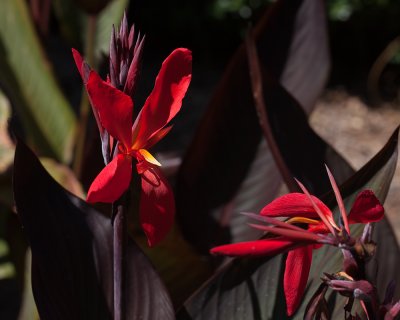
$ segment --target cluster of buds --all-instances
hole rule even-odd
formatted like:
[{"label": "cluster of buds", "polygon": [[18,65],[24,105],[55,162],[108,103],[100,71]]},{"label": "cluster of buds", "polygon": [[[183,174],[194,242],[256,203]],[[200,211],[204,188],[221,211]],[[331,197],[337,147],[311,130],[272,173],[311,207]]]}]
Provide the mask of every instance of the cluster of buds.
[{"label": "cluster of buds", "polygon": [[126,14],[124,14],[119,30],[115,30],[114,25],[112,30],[110,44],[109,67],[109,75],[111,84],[129,96],[133,97],[134,92],[137,82],[136,80],[140,70],[141,60],[145,36],[141,37],[140,32],[136,35],[134,26],[133,24],[129,30]]}]

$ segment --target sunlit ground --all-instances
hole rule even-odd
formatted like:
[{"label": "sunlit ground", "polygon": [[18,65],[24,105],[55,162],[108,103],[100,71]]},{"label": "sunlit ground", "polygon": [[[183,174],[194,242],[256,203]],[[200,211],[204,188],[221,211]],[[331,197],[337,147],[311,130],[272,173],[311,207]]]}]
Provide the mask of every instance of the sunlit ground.
[{"label": "sunlit ground", "polygon": [[[359,169],[363,165],[381,149],[396,128],[400,123],[400,105],[386,105],[381,107],[375,108],[368,107],[359,97],[352,96],[340,91],[328,91],[320,100],[316,108],[311,117],[311,124],[318,134],[333,146],[355,169]],[[386,212],[394,227],[398,241],[400,243],[400,166],[398,161],[397,169],[385,205]]]}]

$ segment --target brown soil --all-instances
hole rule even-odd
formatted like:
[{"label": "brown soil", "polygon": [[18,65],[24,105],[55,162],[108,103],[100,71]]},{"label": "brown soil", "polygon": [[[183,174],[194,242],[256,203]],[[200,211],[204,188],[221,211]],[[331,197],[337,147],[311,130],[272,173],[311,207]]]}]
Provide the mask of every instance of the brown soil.
[{"label": "brown soil", "polygon": [[[318,103],[311,117],[311,124],[318,134],[334,147],[355,169],[359,169],[363,165],[381,149],[396,128],[400,123],[400,106],[391,105],[387,105],[376,108],[369,107],[357,97],[349,95],[341,91],[328,91]],[[399,242],[400,240],[400,166],[398,161],[397,169],[385,205],[387,215],[392,224]]]}]

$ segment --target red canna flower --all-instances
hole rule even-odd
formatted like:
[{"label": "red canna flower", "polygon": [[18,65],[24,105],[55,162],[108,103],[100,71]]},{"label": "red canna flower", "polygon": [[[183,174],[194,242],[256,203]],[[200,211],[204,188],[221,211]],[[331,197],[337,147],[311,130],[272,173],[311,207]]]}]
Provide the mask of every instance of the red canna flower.
[{"label": "red canna flower", "polygon": [[[73,54],[76,64],[84,82],[103,139],[102,130],[106,131],[111,137],[117,141],[113,158],[97,176],[90,187],[88,192],[87,201],[111,203],[117,200],[128,188],[131,182],[133,160],[141,179],[140,220],[141,225],[147,237],[149,246],[153,246],[163,239],[172,226],[175,208],[174,200],[171,188],[159,169],[161,165],[151,154],[148,150],[168,133],[172,126],[167,126],[170,121],[180,110],[182,102],[191,80],[192,58],[190,49],[179,48],[175,50],[166,58],[156,79],[154,88],[136,119],[133,123],[133,100],[129,95],[113,86],[111,80],[103,81],[97,73],[89,68],[77,51],[73,49]],[[126,87],[132,88],[129,73]],[[130,65],[125,63],[125,72]],[[132,64],[137,62],[134,57]],[[112,78],[116,77],[114,73]]]},{"label": "red canna flower", "polygon": [[[384,208],[371,190],[365,190],[359,193],[348,216],[347,214],[339,190],[329,169],[327,168],[328,173],[338,204],[341,215],[341,222],[339,227],[336,223],[331,210],[319,199],[311,195],[301,183],[297,181],[304,193],[291,193],[280,197],[273,201],[262,209],[259,215],[245,213],[250,217],[270,225],[249,224],[253,227],[269,232],[277,236],[273,238],[264,238],[259,240],[219,246],[210,250],[212,254],[240,257],[247,256],[270,256],[289,251],[286,261],[284,280],[284,289],[287,306],[287,312],[290,317],[299,306],[307,283],[312,260],[312,250],[318,248],[323,244],[328,244],[345,248],[349,246],[351,242],[349,224],[377,222],[383,218]],[[285,217],[290,218],[284,222],[274,218]],[[306,229],[293,225],[298,223],[306,225]]]}]

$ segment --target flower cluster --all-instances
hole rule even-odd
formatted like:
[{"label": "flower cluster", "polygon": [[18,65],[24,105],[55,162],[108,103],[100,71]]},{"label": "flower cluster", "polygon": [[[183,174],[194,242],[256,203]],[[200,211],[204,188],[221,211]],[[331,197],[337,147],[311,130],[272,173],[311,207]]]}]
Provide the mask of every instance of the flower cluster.
[{"label": "flower cluster", "polygon": [[97,176],[90,187],[87,198],[87,202],[99,202],[112,203],[120,198],[123,193],[128,189],[132,178],[132,167],[134,163],[141,180],[140,215],[140,223],[147,237],[149,246],[153,246],[163,239],[172,226],[175,208],[173,195],[169,185],[159,169],[161,165],[148,150],[168,133],[172,128],[168,124],[180,110],[182,102],[191,80],[192,58],[190,50],[183,48],[175,49],[164,61],[155,82],[154,88],[135,119],[133,96],[140,64],[144,39],[138,35],[135,42],[135,33],[133,25],[129,31],[126,17],[124,17],[119,32],[113,30],[111,39],[110,52],[110,74],[105,81],[85,63],[79,52],[73,49],[73,55],[78,69],[85,85],[89,98],[99,129],[103,146],[103,155],[106,166]]},{"label": "flower cluster", "polygon": [[[212,249],[211,254],[239,257],[248,256],[271,256],[288,251],[284,276],[284,290],[287,306],[287,315],[292,315],[300,304],[307,282],[312,261],[312,251],[326,244],[338,247],[342,249],[346,264],[355,266],[347,261],[353,261],[353,255],[365,256],[369,252],[364,252],[365,245],[372,242],[369,236],[364,236],[357,240],[351,236],[349,224],[366,223],[376,222],[382,219],[385,210],[371,190],[365,190],[360,192],[354,202],[349,214],[347,214],[343,201],[331,172],[327,170],[337,200],[340,213],[340,224],[336,223],[332,212],[321,200],[310,194],[303,184],[297,182],[304,193],[291,193],[280,197],[264,207],[259,215],[248,213],[246,215],[262,223],[249,225],[255,228],[268,232],[267,236],[259,240],[219,246]],[[278,220],[278,217],[290,218],[285,221]],[[345,270],[350,273],[350,266]],[[269,237],[272,233],[275,237]]]}]

